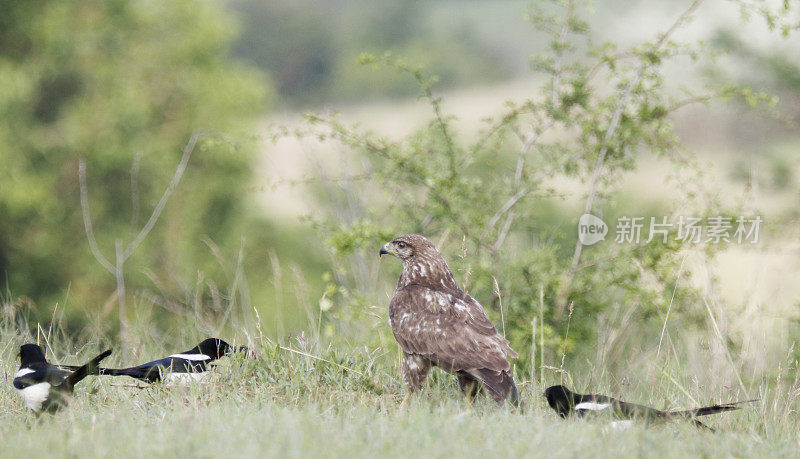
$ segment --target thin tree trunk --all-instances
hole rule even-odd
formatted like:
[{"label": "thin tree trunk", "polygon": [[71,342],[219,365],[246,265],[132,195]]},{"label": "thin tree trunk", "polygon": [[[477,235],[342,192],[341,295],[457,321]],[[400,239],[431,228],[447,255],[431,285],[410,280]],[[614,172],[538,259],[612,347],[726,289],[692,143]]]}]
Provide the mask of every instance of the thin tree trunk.
[{"label": "thin tree trunk", "polygon": [[127,343],[127,327],[126,304],[126,298],[124,276],[124,266],[125,258],[122,240],[118,238],[115,240],[116,256],[116,262],[115,273],[117,289],[118,305],[118,315],[120,330],[120,340],[123,344]]}]

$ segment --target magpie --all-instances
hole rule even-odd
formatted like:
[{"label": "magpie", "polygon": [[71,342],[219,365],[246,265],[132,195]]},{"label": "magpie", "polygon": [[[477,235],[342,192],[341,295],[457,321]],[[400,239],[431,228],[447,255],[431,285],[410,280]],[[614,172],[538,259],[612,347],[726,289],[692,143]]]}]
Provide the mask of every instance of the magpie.
[{"label": "magpie", "polygon": [[[696,417],[740,409],[739,404],[757,401],[752,400],[721,404],[681,411],[664,411],[642,405],[621,401],[604,395],[590,394],[586,395],[574,393],[564,386],[556,385],[546,389],[544,394],[550,407],[558,413],[560,417],[565,418],[573,414],[580,418],[592,413],[610,413],[618,419],[626,420],[641,419],[647,422],[664,421],[675,419],[687,419],[692,421],[696,426],[712,430],[696,419]],[[618,423],[614,426],[624,426]]]},{"label": "magpie", "polygon": [[[248,348],[244,347],[234,348],[224,341],[216,338],[209,338],[187,351],[132,367],[115,369],[111,368],[99,368],[99,375],[128,376],[150,383],[162,381],[168,383],[177,382],[177,383],[201,380],[208,375],[207,371],[211,368],[210,363],[234,351],[243,352],[248,352]],[[64,368],[72,369],[71,365]]]},{"label": "magpie", "polygon": [[99,373],[99,362],[111,354],[112,350],[107,350],[91,360],[83,366],[76,366],[70,371],[62,369],[47,362],[43,350],[37,344],[25,344],[20,347],[19,353],[21,365],[13,380],[13,386],[20,395],[26,407],[35,412],[44,411],[53,413],[66,404],[69,395],[73,393],[74,386],[88,375]]}]

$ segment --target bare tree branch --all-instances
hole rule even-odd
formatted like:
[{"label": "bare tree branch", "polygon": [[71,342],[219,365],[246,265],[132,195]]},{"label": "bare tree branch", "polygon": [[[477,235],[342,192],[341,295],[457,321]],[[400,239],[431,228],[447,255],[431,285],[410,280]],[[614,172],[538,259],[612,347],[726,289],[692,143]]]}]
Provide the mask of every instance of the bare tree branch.
[{"label": "bare tree branch", "polygon": [[[120,335],[121,341],[125,342],[127,335],[127,320],[124,269],[125,262],[148,235],[155,225],[169,198],[179,182],[187,166],[190,157],[199,139],[204,133],[195,131],[183,149],[182,157],[164,193],[154,209],[149,219],[129,246],[125,249],[122,239],[118,238],[115,241],[115,261],[114,265],[101,254],[96,242],[89,212],[88,196],[86,182],[86,167],[84,159],[79,160],[79,177],[81,206],[85,230],[91,251],[97,261],[107,270],[115,276],[116,282],[116,294],[118,302],[118,316],[120,327]],[[134,174],[132,170],[132,187],[134,183]],[[138,158],[134,167],[138,169]]]},{"label": "bare tree branch", "polygon": [[526,153],[538,140],[542,133],[551,128],[555,123],[555,119],[551,118],[548,122],[543,125],[537,130],[528,135],[525,140],[521,149],[521,155]]},{"label": "bare tree branch", "polygon": [[528,190],[526,189],[518,192],[509,199],[493,216],[488,223],[487,228],[481,236],[482,238],[496,225],[500,218],[514,206],[516,202],[527,194]]},{"label": "bare tree branch", "polygon": [[[506,219],[497,239],[491,248],[492,253],[496,255],[506,238],[515,218],[514,204],[527,194],[527,189],[520,190],[525,155],[536,142],[542,133],[552,127],[555,123],[555,118],[550,118],[546,123],[525,138],[518,157],[514,187],[515,193],[503,207],[491,218],[486,233],[495,226],[500,217],[507,212]],[[564,46],[574,12],[574,2],[569,0],[566,6],[567,11],[557,39],[558,47],[554,65],[551,98],[552,107],[554,111],[559,103],[558,87],[561,75],[563,51]]]},{"label": "bare tree branch", "polygon": [[537,142],[543,132],[551,128],[555,123],[555,119],[550,119],[549,121],[527,136],[520,150],[516,167],[514,187],[515,193],[506,203],[490,220],[484,235],[495,226],[504,213],[508,212],[506,219],[497,239],[490,249],[494,255],[502,246],[515,218],[514,205],[522,198],[527,195],[529,191],[527,188],[520,190],[524,166],[525,157],[530,148]]},{"label": "bare tree branch", "polygon": [[[644,73],[647,67],[647,62],[643,61],[629,82],[618,102],[610,123],[604,135],[602,143],[592,175],[589,192],[586,203],[584,213],[591,213],[596,195],[599,181],[604,166],[609,143],[616,132],[622,115],[627,107],[630,98],[634,88]],[[654,51],[658,50],[681,25],[685,22],[704,0],[695,0],[676,20],[666,32],[660,35],[653,47]],[[577,240],[572,262],[568,274],[567,285],[570,285],[580,260],[583,244]],[[563,312],[566,298],[562,298],[558,305],[558,315]]]},{"label": "bare tree branch", "polygon": [[[644,71],[645,67],[643,64],[634,75],[627,86],[618,103],[615,112],[603,138],[603,143],[599,152],[590,183],[590,189],[583,214],[589,214],[592,210],[594,200],[596,196],[598,183],[603,169],[608,148],[608,144],[616,131],[623,112],[624,112],[633,89],[638,82]],[[583,244],[578,239],[570,269],[572,275],[579,262],[582,251]]]},{"label": "bare tree branch", "polygon": [[205,134],[199,131],[195,131],[183,149],[183,154],[181,159],[167,188],[156,206],[147,222],[133,241],[128,246],[123,255],[123,261],[128,259],[135,250],[147,236],[154,226],[158,219],[172,192],[180,181],[188,163],[190,157],[199,138]]},{"label": "bare tree branch", "polygon": [[115,267],[103,256],[98,247],[93,231],[90,214],[87,193],[85,160],[79,159],[79,175],[80,197],[83,220],[88,242],[92,253],[98,263],[111,273],[115,275]]},{"label": "bare tree branch", "polygon": [[125,259],[123,255],[123,245],[122,240],[118,238],[115,241],[116,267],[114,272],[116,280],[118,303],[118,315],[120,327],[120,338],[124,344],[127,340],[127,318],[125,293],[124,270],[124,265]]}]

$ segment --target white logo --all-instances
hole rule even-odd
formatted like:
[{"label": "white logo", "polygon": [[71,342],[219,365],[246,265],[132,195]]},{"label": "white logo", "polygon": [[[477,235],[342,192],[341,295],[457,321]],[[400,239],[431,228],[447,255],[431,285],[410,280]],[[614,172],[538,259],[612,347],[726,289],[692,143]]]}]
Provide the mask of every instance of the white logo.
[{"label": "white logo", "polygon": [[578,237],[581,244],[588,246],[605,239],[605,237],[608,232],[608,227],[602,219],[591,214],[585,214],[580,217],[578,225]]}]

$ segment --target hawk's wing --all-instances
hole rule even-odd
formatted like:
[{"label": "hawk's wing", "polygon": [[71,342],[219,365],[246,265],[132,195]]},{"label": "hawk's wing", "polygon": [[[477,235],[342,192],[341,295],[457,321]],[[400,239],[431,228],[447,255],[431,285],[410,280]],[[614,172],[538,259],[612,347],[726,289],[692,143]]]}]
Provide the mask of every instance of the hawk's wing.
[{"label": "hawk's wing", "polygon": [[509,370],[510,366],[506,356],[517,357],[507,340],[499,334],[478,302],[470,296],[462,292],[452,292],[432,289],[418,284],[411,284],[397,290],[390,304],[390,323],[396,339],[405,352],[424,356],[450,371],[474,369],[488,369],[496,371]]}]

